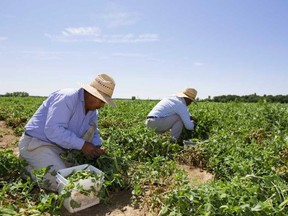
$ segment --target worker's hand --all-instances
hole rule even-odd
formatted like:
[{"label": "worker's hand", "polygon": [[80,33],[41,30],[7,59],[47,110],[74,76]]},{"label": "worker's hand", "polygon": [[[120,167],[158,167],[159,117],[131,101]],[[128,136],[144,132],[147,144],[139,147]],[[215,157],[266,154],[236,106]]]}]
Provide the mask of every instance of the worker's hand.
[{"label": "worker's hand", "polygon": [[196,118],[192,116],[190,116],[190,120],[196,125],[198,121],[197,118]]},{"label": "worker's hand", "polygon": [[81,150],[82,150],[83,154],[89,159],[93,159],[100,156],[100,155],[104,154],[106,150],[105,149],[104,147],[98,147],[93,145],[92,143],[85,141],[85,142]]}]

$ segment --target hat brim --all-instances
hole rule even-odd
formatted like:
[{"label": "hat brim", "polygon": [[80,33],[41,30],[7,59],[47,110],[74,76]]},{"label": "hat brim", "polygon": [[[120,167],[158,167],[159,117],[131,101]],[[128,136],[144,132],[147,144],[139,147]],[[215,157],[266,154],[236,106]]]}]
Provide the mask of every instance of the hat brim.
[{"label": "hat brim", "polygon": [[105,94],[101,92],[87,84],[80,84],[80,86],[94,96],[98,98],[106,103],[107,103],[111,106],[114,107],[116,106],[113,100],[112,99],[112,98]]},{"label": "hat brim", "polygon": [[187,95],[182,92],[179,92],[175,95],[179,97],[184,97],[189,99],[193,101],[191,102],[195,102],[193,103],[197,104],[197,101],[196,100],[192,98],[187,96]]}]

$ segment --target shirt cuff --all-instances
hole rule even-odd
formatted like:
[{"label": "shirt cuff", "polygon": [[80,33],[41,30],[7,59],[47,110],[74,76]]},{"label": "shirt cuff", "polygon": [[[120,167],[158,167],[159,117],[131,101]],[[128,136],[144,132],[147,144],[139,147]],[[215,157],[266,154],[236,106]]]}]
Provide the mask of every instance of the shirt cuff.
[{"label": "shirt cuff", "polygon": [[74,141],[76,142],[72,144],[72,149],[81,150],[85,142],[85,140],[84,139],[80,139],[80,138]]}]

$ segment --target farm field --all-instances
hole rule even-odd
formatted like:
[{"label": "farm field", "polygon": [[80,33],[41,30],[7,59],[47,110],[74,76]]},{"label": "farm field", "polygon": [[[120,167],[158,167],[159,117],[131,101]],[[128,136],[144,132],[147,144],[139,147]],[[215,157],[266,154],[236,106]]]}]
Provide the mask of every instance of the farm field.
[{"label": "farm field", "polygon": [[[117,108],[111,108],[107,106],[99,111],[99,130],[103,140],[103,144],[107,149],[107,154],[100,157],[96,160],[90,161],[84,158],[80,152],[70,151],[62,157],[66,160],[77,160],[78,164],[88,163],[93,165],[105,173],[105,181],[100,194],[102,207],[111,205],[113,193],[120,194],[126,191],[131,191],[131,205],[140,209],[139,214],[148,215],[229,215],[288,215],[288,104],[268,103],[241,103],[237,102],[225,103],[199,102],[197,106],[193,105],[189,107],[190,113],[199,119],[198,124],[193,134],[193,139],[199,143],[194,148],[184,149],[182,145],[170,143],[170,138],[167,133],[160,136],[145,127],[145,117],[158,101],[130,100],[116,100]],[[63,197],[55,193],[49,193],[39,188],[37,182],[23,179],[21,172],[25,164],[14,154],[16,142],[12,142],[7,147],[0,149],[0,215],[69,215],[62,207]],[[41,97],[0,97],[0,121],[4,121],[11,128],[16,136],[21,136],[24,126],[45,98]],[[204,177],[200,182],[189,173],[189,169],[210,173],[208,182]],[[189,133],[185,132],[182,139],[189,137]],[[0,137],[4,136],[4,132],[0,132]],[[81,215],[80,212],[74,215]]]}]

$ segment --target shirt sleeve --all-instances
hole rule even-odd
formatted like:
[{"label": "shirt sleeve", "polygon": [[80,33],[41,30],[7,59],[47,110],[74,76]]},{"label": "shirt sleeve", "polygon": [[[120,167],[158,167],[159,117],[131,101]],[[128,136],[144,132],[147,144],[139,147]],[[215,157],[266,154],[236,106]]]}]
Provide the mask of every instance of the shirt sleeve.
[{"label": "shirt sleeve", "polygon": [[46,136],[50,141],[55,143],[60,146],[67,149],[74,149],[81,150],[85,142],[84,139],[80,138],[74,133],[71,131],[66,128],[68,128],[68,124],[72,114],[73,110],[67,106],[65,98],[65,96],[61,95],[59,95],[56,97],[50,102],[47,115],[47,119],[45,125],[44,132]]},{"label": "shirt sleeve", "polygon": [[193,122],[190,119],[190,114],[187,108],[186,107],[186,106],[179,105],[175,111],[176,111],[176,112],[180,117],[184,125],[187,130],[193,130],[195,126]]},{"label": "shirt sleeve", "polygon": [[95,146],[101,146],[102,144],[102,140],[99,134],[98,129],[99,128],[97,128],[94,134],[94,136],[92,142]]},{"label": "shirt sleeve", "polygon": [[102,140],[99,133],[98,126],[97,121],[98,123],[98,110],[96,113],[96,117],[95,121],[96,129],[94,133],[93,140],[92,138],[92,143],[96,146],[101,146],[102,144]]}]

